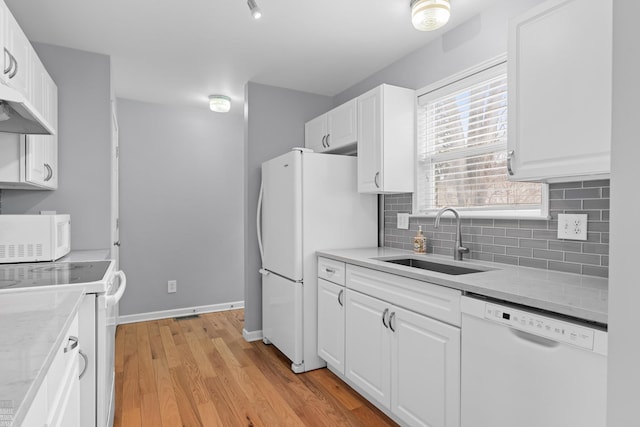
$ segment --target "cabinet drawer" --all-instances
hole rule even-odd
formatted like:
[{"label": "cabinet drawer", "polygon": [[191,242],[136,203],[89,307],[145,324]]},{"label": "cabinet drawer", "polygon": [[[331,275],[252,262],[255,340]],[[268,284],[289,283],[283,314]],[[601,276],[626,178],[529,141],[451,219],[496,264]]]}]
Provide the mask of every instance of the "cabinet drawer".
[{"label": "cabinet drawer", "polygon": [[337,261],[322,257],[318,257],[318,277],[337,284],[343,286],[345,285],[345,263],[343,262]]},{"label": "cabinet drawer", "polygon": [[[55,408],[60,402],[61,394],[63,390],[66,376],[71,368],[71,364],[75,362],[77,365],[78,360],[76,356],[80,348],[79,342],[74,346],[73,341],[78,339],[78,316],[76,316],[73,321],[63,340],[62,344],[58,348],[54,359],[47,374],[48,404],[48,408]],[[69,349],[65,353],[65,348]]]},{"label": "cabinet drawer", "polygon": [[461,291],[409,278],[352,265],[346,265],[346,287],[363,293],[381,299],[390,303],[427,316],[443,321],[452,325],[459,326],[461,322],[460,305]]}]

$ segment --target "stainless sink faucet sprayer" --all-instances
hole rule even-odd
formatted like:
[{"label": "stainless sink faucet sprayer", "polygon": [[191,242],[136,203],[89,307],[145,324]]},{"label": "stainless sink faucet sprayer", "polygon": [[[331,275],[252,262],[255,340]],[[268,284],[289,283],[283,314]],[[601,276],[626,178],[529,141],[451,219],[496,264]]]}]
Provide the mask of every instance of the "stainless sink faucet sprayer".
[{"label": "stainless sink faucet sprayer", "polygon": [[443,207],[437,214],[435,218],[435,222],[434,227],[437,229],[439,226],[440,218],[444,212],[449,211],[453,213],[456,219],[457,228],[453,256],[455,260],[463,260],[463,253],[468,253],[470,252],[469,248],[462,246],[461,225],[461,221],[459,213],[453,208],[449,207]]}]

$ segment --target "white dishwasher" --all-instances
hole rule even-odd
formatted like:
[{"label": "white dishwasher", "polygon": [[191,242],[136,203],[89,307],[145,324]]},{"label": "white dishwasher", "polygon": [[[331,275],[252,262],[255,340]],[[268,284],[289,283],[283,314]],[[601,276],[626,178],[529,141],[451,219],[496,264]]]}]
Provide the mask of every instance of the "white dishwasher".
[{"label": "white dishwasher", "polygon": [[482,298],[464,296],[461,302],[462,317],[461,364],[461,426],[467,427],[606,427],[607,331],[596,326],[569,320],[562,317]]}]

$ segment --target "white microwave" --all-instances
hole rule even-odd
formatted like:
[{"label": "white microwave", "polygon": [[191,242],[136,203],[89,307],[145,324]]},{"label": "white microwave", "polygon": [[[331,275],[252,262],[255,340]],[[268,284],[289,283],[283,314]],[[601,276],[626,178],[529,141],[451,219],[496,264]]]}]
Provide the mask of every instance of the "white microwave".
[{"label": "white microwave", "polygon": [[0,215],[0,263],[36,262],[41,261],[53,261],[58,259],[70,252],[70,215]]}]

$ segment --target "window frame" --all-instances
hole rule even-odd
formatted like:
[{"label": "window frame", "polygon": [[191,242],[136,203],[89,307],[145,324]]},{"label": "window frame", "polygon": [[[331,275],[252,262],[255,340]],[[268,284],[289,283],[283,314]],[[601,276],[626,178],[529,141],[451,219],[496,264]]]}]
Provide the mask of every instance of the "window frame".
[{"label": "window frame", "polygon": [[[418,110],[420,106],[420,98],[445,89],[452,92],[458,88],[466,86],[470,83],[467,79],[482,73],[484,78],[488,79],[507,71],[507,57],[505,53],[496,57],[417,90],[416,95],[416,137],[414,143],[414,186],[415,190],[412,196],[412,212],[411,217],[434,217],[440,208],[430,208],[423,212],[418,212],[418,164],[419,160],[418,151]],[[472,218],[528,219],[549,219],[548,183],[541,183],[541,200],[540,209],[497,209],[489,207],[485,208],[461,208],[456,207],[461,217]]]}]

